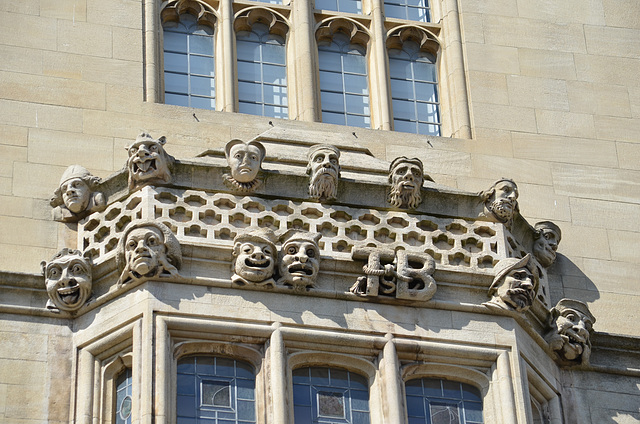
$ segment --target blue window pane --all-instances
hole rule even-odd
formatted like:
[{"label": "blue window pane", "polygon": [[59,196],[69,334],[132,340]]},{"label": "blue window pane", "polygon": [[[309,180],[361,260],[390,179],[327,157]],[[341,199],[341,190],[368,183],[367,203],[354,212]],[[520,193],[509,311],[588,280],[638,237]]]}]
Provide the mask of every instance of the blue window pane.
[{"label": "blue window pane", "polygon": [[369,98],[365,96],[346,95],[346,107],[348,113],[360,114],[369,115]]},{"label": "blue window pane", "polygon": [[243,101],[239,102],[239,112],[249,114],[262,116],[262,105],[260,104],[241,102]]},{"label": "blue window pane", "polygon": [[246,61],[251,62],[260,60],[260,54],[259,45],[254,42],[245,41],[241,40],[237,40],[236,47],[237,45],[237,59],[240,61]]},{"label": "blue window pane", "polygon": [[238,82],[239,96],[239,100],[241,101],[256,102],[261,103],[262,101],[261,86],[254,83]]},{"label": "blue window pane", "polygon": [[350,387],[354,389],[358,389],[368,391],[369,386],[366,378],[357,374],[351,373],[349,373],[350,381]]},{"label": "blue window pane", "polygon": [[338,11],[337,0],[316,0],[315,3],[315,7],[316,9],[329,10]]},{"label": "blue window pane", "polygon": [[364,76],[344,74],[344,81],[346,92],[353,93],[361,94],[365,95],[368,94],[368,85],[367,78]]},{"label": "blue window pane", "polygon": [[286,106],[287,104],[287,92],[286,87],[265,85],[264,88],[264,100],[266,104]]},{"label": "blue window pane", "polygon": [[264,105],[264,116],[268,116],[281,119],[287,119],[288,117],[288,107]]},{"label": "blue window pane", "polygon": [[482,404],[474,402],[464,402],[464,408],[465,420],[468,421],[478,422],[482,422],[483,418],[482,413]]},{"label": "blue window pane", "polygon": [[195,396],[195,377],[192,375],[188,375],[178,374],[177,379],[177,388],[178,392],[187,395]]},{"label": "blue window pane", "polygon": [[340,125],[346,125],[346,117],[344,114],[340,114],[331,112],[327,112],[323,111],[322,114],[322,122]]},{"label": "blue window pane", "polygon": [[186,54],[182,54],[165,52],[164,55],[164,67],[165,71],[179,72],[188,73],[188,57]]},{"label": "blue window pane", "polygon": [[238,409],[237,418],[243,420],[255,420],[255,405],[253,401],[246,401],[238,400]]},{"label": "blue window pane", "polygon": [[416,78],[423,81],[433,81],[433,82],[437,81],[435,65],[431,63],[428,63],[420,61],[419,62],[415,62],[414,66]]},{"label": "blue window pane", "polygon": [[205,97],[192,96],[191,99],[191,106],[195,108],[216,110],[215,109],[215,98]]},{"label": "blue window pane", "polygon": [[307,386],[303,385],[294,385],[293,396],[295,406],[296,405],[311,405],[311,396],[310,391]]},{"label": "blue window pane", "polygon": [[364,411],[368,411],[368,407],[369,395],[367,391],[351,390],[351,405],[353,410]]},{"label": "blue window pane", "polygon": [[408,416],[413,417],[425,417],[424,400],[423,396],[413,396],[407,395],[406,399]]},{"label": "blue window pane", "polygon": [[321,90],[330,91],[343,92],[343,82],[341,73],[329,72],[320,71],[320,84]]},{"label": "blue window pane", "polygon": [[195,396],[182,396],[179,394],[177,398],[177,415],[185,417],[196,417],[196,400]]},{"label": "blue window pane", "polygon": [[415,103],[411,101],[399,100],[394,99],[392,102],[394,118],[399,119],[406,119],[408,120],[415,119],[416,115],[415,108]]},{"label": "blue window pane", "polygon": [[422,395],[422,384],[420,379],[415,379],[417,380],[411,380],[406,382],[405,385],[405,390],[407,394],[412,394]]},{"label": "blue window pane", "polygon": [[313,367],[310,372],[312,384],[319,385],[329,385],[329,372],[327,368],[321,368]]},{"label": "blue window pane", "polygon": [[253,379],[254,377],[254,370],[252,366],[246,363],[242,362],[236,362],[236,374],[238,377],[245,378]]},{"label": "blue window pane", "polygon": [[406,19],[406,16],[405,7],[396,5],[386,4],[384,6],[385,14],[386,16],[391,18]]},{"label": "blue window pane", "polygon": [[359,412],[355,411],[352,413],[353,421],[352,419],[352,424],[369,424],[370,422],[369,417],[369,413],[367,412]]},{"label": "blue window pane", "polygon": [[360,0],[339,0],[339,6],[340,12],[359,14],[362,13],[362,4]]},{"label": "blue window pane", "polygon": [[346,370],[338,369],[332,369],[330,377],[331,381],[331,385],[334,387],[340,387],[349,388],[349,374]]},{"label": "blue window pane", "polygon": [[294,420],[296,424],[313,424],[313,420],[312,418],[313,414],[311,406],[300,406],[294,405]]},{"label": "blue window pane", "polygon": [[412,75],[411,62],[403,60],[389,60],[390,70],[390,74],[393,78],[402,79],[412,79]]},{"label": "blue window pane", "polygon": [[437,106],[429,103],[417,103],[417,117],[420,122],[424,122],[433,123],[438,122]]},{"label": "blue window pane", "polygon": [[394,129],[395,131],[411,133],[418,133],[417,126],[416,122],[395,119],[394,122]]},{"label": "blue window pane", "polygon": [[286,70],[284,67],[276,65],[271,65],[263,64],[263,77],[262,81],[266,83],[277,84],[286,84]]},{"label": "blue window pane", "polygon": [[476,388],[468,384],[463,383],[462,385],[463,395],[463,399],[467,400],[482,401],[480,391]]},{"label": "blue window pane", "polygon": [[256,63],[244,62],[238,62],[238,79],[248,81],[261,81],[261,73],[260,64]]},{"label": "blue window pane", "polygon": [[188,76],[183,74],[178,74],[167,72],[165,72],[165,91],[170,92],[179,93],[183,93],[187,92],[188,88]]},{"label": "blue window pane", "polygon": [[419,125],[418,134],[439,136],[440,134],[440,126],[431,124],[419,123]]},{"label": "blue window pane", "polygon": [[441,380],[437,379],[423,379],[422,383],[424,388],[424,395],[431,397],[443,397],[441,386]]},{"label": "blue window pane", "polygon": [[237,389],[238,399],[249,400],[254,400],[255,384],[255,380],[247,380],[238,378],[237,380]]},{"label": "blue window pane", "polygon": [[214,94],[215,85],[214,84],[214,79],[208,77],[190,76],[190,83],[191,93],[200,95],[211,96]]},{"label": "blue window pane", "polygon": [[302,369],[297,369],[292,371],[292,375],[293,383],[310,383],[309,370],[308,368],[300,368]]},{"label": "blue window pane", "polygon": [[342,72],[342,54],[336,52],[326,51],[320,51],[319,56],[320,70],[329,71]]},{"label": "blue window pane", "polygon": [[285,65],[285,52],[284,45],[278,44],[264,44],[262,47],[263,62]]},{"label": "blue window pane", "polygon": [[196,74],[210,76],[214,76],[214,61],[213,57],[199,56],[191,56],[191,73]]},{"label": "blue window pane", "polygon": [[213,40],[212,36],[204,35],[193,35],[193,34],[189,36],[189,49],[190,53],[193,53],[205,55],[213,55],[214,51],[214,47]]},{"label": "blue window pane", "polygon": [[414,86],[411,81],[391,79],[391,86],[392,96],[395,98],[413,100],[415,99],[414,94]]},{"label": "blue window pane", "polygon": [[415,86],[416,90],[417,100],[426,101],[435,103],[438,101],[436,89],[436,85],[427,83],[416,83]]},{"label": "blue window pane", "polygon": [[164,50],[168,51],[187,52],[187,35],[183,33],[178,33],[170,31],[165,31],[163,35]]},{"label": "blue window pane", "polygon": [[362,128],[366,128],[370,127],[370,118],[367,116],[363,116],[347,115],[347,125],[352,126],[360,127]]},{"label": "blue window pane", "polygon": [[338,93],[322,92],[321,95],[321,99],[323,110],[327,111],[340,112],[345,112],[344,99],[343,95]]}]

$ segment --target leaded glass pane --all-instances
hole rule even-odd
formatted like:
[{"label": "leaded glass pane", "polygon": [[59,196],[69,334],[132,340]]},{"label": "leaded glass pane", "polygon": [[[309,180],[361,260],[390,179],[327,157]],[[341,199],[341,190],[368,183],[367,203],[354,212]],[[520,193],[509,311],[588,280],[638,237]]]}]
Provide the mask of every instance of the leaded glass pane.
[{"label": "leaded glass pane", "polygon": [[386,0],[384,3],[386,17],[417,21],[422,22],[430,22],[430,10],[427,0]]},{"label": "leaded glass pane", "polygon": [[296,424],[332,424],[336,423],[347,424],[369,424],[368,387],[364,378],[342,369],[318,367],[293,370],[294,418]]},{"label": "leaded glass pane", "polygon": [[185,357],[178,361],[177,390],[177,423],[181,424],[196,422],[200,424],[204,423],[219,424],[248,424],[256,422],[255,403],[255,379],[252,367],[248,364],[228,358],[208,356]]},{"label": "leaded glass pane", "polygon": [[481,401],[465,400],[465,393],[472,394],[480,400],[480,393],[476,388],[466,384],[448,380],[423,378],[408,381],[405,385],[407,412],[410,424],[483,424]]},{"label": "leaded glass pane", "polygon": [[121,372],[116,379],[116,397],[115,424],[131,424],[132,420],[132,410],[133,406],[132,395],[132,373],[131,369],[127,368]]}]

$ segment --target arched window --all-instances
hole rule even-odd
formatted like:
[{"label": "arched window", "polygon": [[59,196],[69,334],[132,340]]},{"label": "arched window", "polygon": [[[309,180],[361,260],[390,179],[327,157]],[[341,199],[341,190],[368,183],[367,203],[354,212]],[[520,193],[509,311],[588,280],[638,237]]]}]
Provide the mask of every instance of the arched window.
[{"label": "arched window", "polygon": [[165,103],[169,104],[208,109],[215,109],[215,69],[213,28],[211,26],[198,24],[195,17],[189,13],[179,14],[179,21],[168,21],[163,24],[164,72]]},{"label": "arched window", "polygon": [[252,25],[250,30],[242,30],[237,32],[237,58],[238,80],[239,112],[263,116],[287,119],[288,114],[285,41],[283,37],[269,32],[269,27],[263,23],[256,22]]},{"label": "arched window", "polygon": [[255,399],[255,373],[253,367],[245,362],[223,357],[211,356],[192,356],[179,359],[177,365],[177,424],[186,423],[205,422],[213,424],[247,424],[256,422]]},{"label": "arched window", "polygon": [[428,0],[384,0],[384,10],[386,17],[416,21],[421,22],[430,22],[430,10]]},{"label": "arched window", "polygon": [[369,424],[369,393],[367,380],[359,375],[340,368],[312,367],[295,369],[292,374],[293,382],[294,420],[296,424],[304,424],[308,423],[327,424],[339,423],[350,424]]},{"label": "arched window", "polygon": [[113,422],[117,424],[131,424],[132,420],[132,409],[133,405],[132,398],[132,372],[130,368],[125,368],[117,377],[115,383],[115,392],[114,418]]},{"label": "arched window", "polygon": [[319,70],[321,98],[322,122],[367,128],[371,127],[370,116],[369,93],[367,74],[366,49],[362,45],[352,43],[348,36],[341,32],[335,32],[331,38],[318,41]]},{"label": "arched window", "polygon": [[406,399],[409,424],[483,424],[482,407],[482,398],[479,390],[471,385],[454,381],[434,378],[411,379],[405,383]]},{"label": "arched window", "polygon": [[390,76],[394,129],[397,131],[440,136],[440,117],[437,72],[435,55],[421,49],[417,42],[411,39],[405,39],[401,47],[388,49],[389,58]]}]

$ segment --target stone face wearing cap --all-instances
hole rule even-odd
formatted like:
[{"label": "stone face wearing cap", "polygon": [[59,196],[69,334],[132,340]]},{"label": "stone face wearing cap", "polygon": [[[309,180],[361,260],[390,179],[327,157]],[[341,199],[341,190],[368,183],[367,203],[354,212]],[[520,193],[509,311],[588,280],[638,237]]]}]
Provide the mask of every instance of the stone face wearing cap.
[{"label": "stone face wearing cap", "polygon": [[483,304],[487,306],[519,312],[523,312],[531,307],[537,293],[539,282],[539,277],[527,266],[532,255],[528,254],[522,258],[506,258],[501,260],[495,267],[495,276],[488,293],[493,298],[488,302]]},{"label": "stone face wearing cap", "polygon": [[64,172],[58,188],[55,192],[50,202],[54,209],[52,213],[54,220],[64,222],[76,222],[93,212],[103,210],[106,204],[105,198],[103,194],[92,190],[100,183],[100,178],[91,175],[88,170],[79,165],[71,165]]},{"label": "stone face wearing cap", "polygon": [[309,150],[307,171],[310,175],[309,194],[312,199],[319,200],[333,200],[337,198],[338,184],[341,169],[339,164],[340,152],[335,146],[326,144],[313,145]]},{"label": "stone face wearing cap", "polygon": [[580,301],[571,299],[561,299],[555,307],[550,310],[550,324],[551,330],[546,334],[545,338],[549,345],[558,355],[563,362],[579,364],[588,364],[591,351],[590,335],[592,331],[592,327],[596,320],[589,310],[588,306],[584,303]]},{"label": "stone face wearing cap", "polygon": [[549,221],[543,221],[535,224],[534,228],[536,236],[533,246],[533,252],[535,257],[544,267],[548,267],[552,265],[556,258],[556,253],[561,237],[561,230],[557,225]]},{"label": "stone face wearing cap", "polygon": [[282,247],[279,256],[279,269],[280,277],[278,284],[291,286],[297,290],[303,290],[314,286],[316,281],[320,266],[320,251],[318,245],[318,241],[322,235],[298,230],[289,230],[281,237]]},{"label": "stone face wearing cap", "polygon": [[481,214],[495,222],[503,223],[510,228],[514,218],[519,211],[519,207],[517,201],[519,194],[517,185],[513,180],[506,178],[502,178],[494,183],[489,189],[478,193],[484,205],[484,212]]},{"label": "stone face wearing cap", "polygon": [[277,251],[275,243],[276,237],[272,231],[265,229],[256,229],[237,235],[234,240],[232,268],[233,274],[231,278],[232,282],[242,285],[246,284],[269,285],[273,286],[275,282],[272,278],[274,274],[277,256]]},{"label": "stone face wearing cap", "polygon": [[167,142],[164,136],[154,140],[151,135],[147,133],[141,133],[132,144],[126,147],[128,154],[127,167],[129,175],[128,180],[130,191],[149,184],[167,184],[171,182],[171,168],[175,159],[166,153],[163,146]]},{"label": "stone face wearing cap", "polygon": [[398,157],[392,161],[390,165],[388,178],[391,185],[387,200],[394,207],[406,209],[414,209],[418,207],[422,201],[421,195],[421,191],[424,179],[423,166],[422,162],[416,158]]},{"label": "stone face wearing cap", "polygon": [[262,144],[256,141],[251,141],[247,143],[238,139],[233,139],[226,144],[225,149],[225,154],[231,173],[223,175],[225,185],[234,191],[245,193],[254,191],[261,185],[262,181],[257,178],[258,172],[260,171],[262,162],[266,154],[266,150]]}]

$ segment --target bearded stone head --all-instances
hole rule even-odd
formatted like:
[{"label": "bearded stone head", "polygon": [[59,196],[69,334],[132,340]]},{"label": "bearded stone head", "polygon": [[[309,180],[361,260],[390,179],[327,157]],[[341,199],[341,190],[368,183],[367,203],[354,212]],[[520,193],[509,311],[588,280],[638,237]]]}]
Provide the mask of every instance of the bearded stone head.
[{"label": "bearded stone head", "polygon": [[569,299],[562,299],[558,303],[550,312],[550,324],[551,329],[545,337],[550,346],[559,356],[563,361],[576,363],[587,364],[591,353],[591,347],[590,336],[595,319],[586,304],[580,301]]},{"label": "bearded stone head", "polygon": [[118,243],[118,247],[116,261],[121,274],[118,284],[122,285],[138,280],[158,277],[177,276],[182,260],[180,244],[169,228],[162,223],[151,221],[142,221],[129,226]]},{"label": "bearded stone head", "polygon": [[54,220],[64,222],[76,222],[92,212],[103,210],[106,204],[104,194],[93,191],[100,182],[100,178],[92,175],[87,169],[79,165],[71,165],[66,169],[61,178],[58,189],[55,191],[50,203],[54,208],[53,215]]},{"label": "bearded stone head", "polygon": [[533,254],[543,267],[548,267],[552,265],[556,258],[556,253],[561,237],[561,230],[557,225],[549,221],[543,221],[535,224],[534,228],[536,237],[533,247]]},{"label": "bearded stone head", "polygon": [[266,150],[260,142],[256,141],[251,141],[247,143],[238,139],[233,139],[226,144],[225,149],[225,154],[232,175],[224,174],[224,181],[227,186],[235,191],[244,192],[249,192],[255,190],[261,185],[261,181],[257,177],[259,170],[260,172],[262,162],[266,155]]},{"label": "bearded stone head", "polygon": [[484,305],[520,312],[524,312],[532,306],[539,286],[539,278],[536,272],[531,270],[528,265],[532,255],[528,254],[522,258],[506,258],[501,260],[495,267],[495,276],[488,293],[493,298]]},{"label": "bearded stone head", "polygon": [[340,156],[340,151],[335,146],[326,144],[313,145],[309,150],[307,171],[310,175],[309,193],[310,197],[316,200],[333,200],[337,198],[338,182],[341,170],[339,162]]},{"label": "bearded stone head", "polygon": [[53,257],[48,263],[44,261],[41,264],[42,271],[45,278],[45,282],[49,300],[47,303],[47,308],[70,312],[74,312],[81,308],[91,296],[92,288],[92,279],[91,260],[83,256],[79,250],[75,250],[64,248]]},{"label": "bearded stone head", "polygon": [[289,230],[281,237],[282,245],[279,257],[279,269],[280,277],[278,284],[288,285],[298,290],[302,290],[315,285],[320,266],[320,251],[318,245],[318,241],[322,235],[298,230]]},{"label": "bearded stone head", "polygon": [[406,209],[414,209],[418,207],[422,200],[421,195],[421,191],[424,179],[423,166],[422,162],[416,158],[410,159],[403,156],[393,160],[389,169],[389,181],[391,188],[388,197],[388,202],[394,207]]},{"label": "bearded stone head", "polygon": [[233,275],[231,279],[234,283],[241,284],[245,284],[274,285],[273,275],[274,275],[277,257],[276,240],[275,235],[272,231],[265,229],[256,229],[236,236],[234,240],[232,268]]},{"label": "bearded stone head", "polygon": [[484,203],[484,215],[490,218],[495,222],[505,223],[509,227],[519,210],[517,199],[519,195],[518,188],[515,182],[510,179],[503,178],[495,182],[490,189],[480,192],[480,197]]},{"label": "bearded stone head", "polygon": [[166,153],[163,147],[167,139],[163,136],[156,140],[146,133],[141,133],[132,144],[126,147],[128,154],[127,167],[129,175],[129,189],[132,190],[150,184],[168,184],[171,180],[171,167],[173,166],[174,158]]}]

